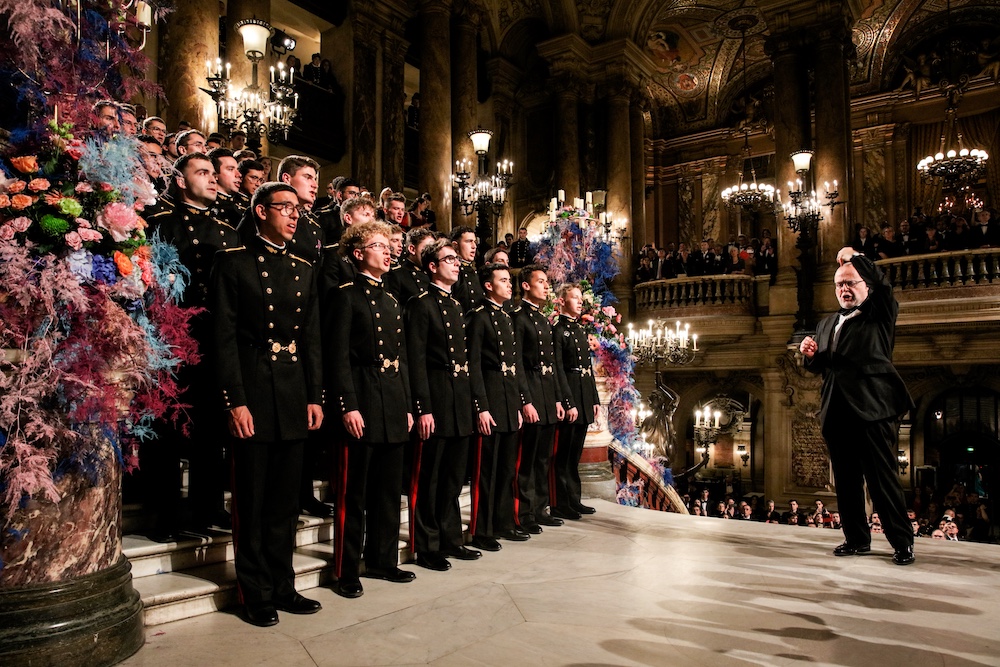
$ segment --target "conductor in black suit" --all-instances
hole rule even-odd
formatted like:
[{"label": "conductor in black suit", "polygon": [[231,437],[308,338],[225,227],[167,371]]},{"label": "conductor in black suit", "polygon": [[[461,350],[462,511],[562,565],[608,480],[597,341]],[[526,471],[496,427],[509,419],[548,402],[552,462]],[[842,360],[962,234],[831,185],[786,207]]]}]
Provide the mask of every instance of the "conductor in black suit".
[{"label": "conductor in black suit", "polygon": [[257,189],[251,203],[257,234],[247,240],[246,246],[219,251],[212,272],[210,308],[214,318],[213,337],[218,386],[233,442],[234,543],[238,594],[245,607],[245,619],[254,625],[269,626],[278,623],[277,610],[300,614],[317,613],[321,605],[296,593],[292,560],[299,507],[298,490],[302,468],[303,444],[309,432],[320,428],[323,418],[319,311],[312,262],[289,252],[299,219],[298,199],[292,186],[270,182]]},{"label": "conductor in black suit", "polygon": [[402,308],[381,280],[390,267],[389,226],[376,221],[351,225],[341,239],[340,248],[356,269],[355,279],[334,289],[323,317],[325,375],[329,383],[332,409],[338,410],[340,419],[334,430],[338,439],[346,436],[346,445],[340,454],[337,507],[335,518],[335,567],[338,580],[334,590],[343,597],[356,598],[364,592],[358,577],[363,546],[367,577],[403,584],[414,579],[414,573],[398,569],[399,506],[402,489],[403,448],[413,424],[407,375],[407,357],[402,322]]},{"label": "conductor in black suit", "polygon": [[833,551],[836,556],[846,556],[870,552],[871,537],[865,510],[864,485],[866,481],[876,511],[882,519],[885,534],[894,549],[893,562],[901,566],[914,562],[912,529],[907,519],[904,494],[897,475],[897,447],[900,418],[914,406],[903,382],[892,363],[895,325],[898,309],[891,285],[877,266],[869,258],[846,246],[838,253],[835,285],[840,311],[821,320],[816,338],[806,337],[799,346],[807,369],[823,375],[820,417],[823,435],[828,445],[836,483],[839,509],[846,541]]}]

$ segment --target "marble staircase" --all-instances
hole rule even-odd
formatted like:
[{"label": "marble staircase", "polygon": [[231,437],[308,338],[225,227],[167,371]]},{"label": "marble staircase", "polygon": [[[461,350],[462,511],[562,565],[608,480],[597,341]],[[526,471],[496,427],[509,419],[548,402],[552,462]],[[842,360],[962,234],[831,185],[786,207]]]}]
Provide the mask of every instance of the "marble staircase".
[{"label": "marble staircase", "polygon": [[[237,604],[233,545],[230,531],[212,529],[200,534],[186,533],[177,542],[157,543],[138,533],[126,534],[123,539],[123,551],[132,566],[133,585],[140,595],[145,609],[145,625],[152,626],[192,617],[232,607]],[[301,591],[330,584],[333,574],[333,522],[331,518],[319,518],[302,515],[299,520],[293,564],[296,574],[296,588]],[[400,506],[401,518],[399,546],[400,563],[411,562],[413,557],[408,544],[409,519],[406,498],[402,497]],[[124,523],[127,531],[143,524],[139,507],[126,508]],[[468,523],[471,501],[467,486],[460,499],[464,522]],[[317,483],[315,490],[318,498],[325,490],[325,486]]]}]

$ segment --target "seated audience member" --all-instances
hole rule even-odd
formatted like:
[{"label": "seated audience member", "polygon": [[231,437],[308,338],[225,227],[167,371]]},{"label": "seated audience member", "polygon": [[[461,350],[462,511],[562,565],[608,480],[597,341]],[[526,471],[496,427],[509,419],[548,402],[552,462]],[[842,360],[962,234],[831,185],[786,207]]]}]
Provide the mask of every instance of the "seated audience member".
[{"label": "seated audience member", "polygon": [[716,503],[715,502],[711,516],[715,518],[729,519],[730,517],[726,510],[726,502],[720,501]]},{"label": "seated audience member", "polygon": [[833,529],[837,530],[841,530],[842,526],[841,519],[839,511],[833,510],[835,511],[831,511],[831,520],[827,527]]},{"label": "seated audience member", "polygon": [[947,538],[944,531],[938,529],[934,529],[930,534],[930,539],[942,540],[946,540]]},{"label": "seated audience member", "polygon": [[799,514],[792,514],[787,517],[786,525],[795,526],[801,526],[806,524],[799,519],[801,518]]},{"label": "seated audience member", "polygon": [[739,509],[735,517],[738,520],[743,520],[748,521],[752,520],[752,509],[748,503],[744,502],[740,502]]},{"label": "seated audience member", "polygon": [[789,524],[792,518],[796,518],[796,524],[800,523],[797,520],[799,516],[799,504],[797,500],[793,499],[789,501],[789,510],[785,512],[781,515],[781,519],[782,523]]},{"label": "seated audience member", "polygon": [[817,499],[814,501],[815,505],[815,509],[812,515],[815,521],[822,526],[830,522],[831,518],[830,512],[826,509],[822,500]]}]

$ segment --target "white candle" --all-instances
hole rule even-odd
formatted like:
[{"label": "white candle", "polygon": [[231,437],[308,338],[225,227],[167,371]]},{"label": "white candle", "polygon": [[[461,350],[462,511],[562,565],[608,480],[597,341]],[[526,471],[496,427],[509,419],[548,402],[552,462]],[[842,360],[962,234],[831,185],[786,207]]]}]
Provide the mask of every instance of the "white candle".
[{"label": "white candle", "polygon": [[210,79],[212,75],[211,70],[211,62],[210,60],[206,60],[206,77]]},{"label": "white candle", "polygon": [[587,204],[591,204],[592,202],[592,192],[588,190],[585,194],[585,199]]},{"label": "white candle", "polygon": [[719,428],[719,422],[721,414],[719,411],[715,411],[714,414],[714,428]]},{"label": "white candle", "polygon": [[693,351],[698,351],[697,343],[698,335],[693,333],[692,338],[693,348],[692,346]]},{"label": "white candle", "polygon": [[549,210],[551,211],[555,211],[557,207],[557,198],[553,197],[550,201],[550,205]]},{"label": "white candle", "polygon": [[565,202],[565,191],[561,189],[559,190],[558,191],[558,198],[559,202]]},{"label": "white candle", "polygon": [[275,70],[274,66],[269,67],[270,73],[270,79],[271,83],[275,83]]},{"label": "white candle", "polygon": [[231,67],[231,63],[226,62],[226,79],[228,80],[231,78],[230,73]]},{"label": "white candle", "polygon": [[700,409],[697,409],[695,415],[696,413],[696,421],[695,426],[698,427],[700,426],[701,418],[701,414],[702,414]]}]

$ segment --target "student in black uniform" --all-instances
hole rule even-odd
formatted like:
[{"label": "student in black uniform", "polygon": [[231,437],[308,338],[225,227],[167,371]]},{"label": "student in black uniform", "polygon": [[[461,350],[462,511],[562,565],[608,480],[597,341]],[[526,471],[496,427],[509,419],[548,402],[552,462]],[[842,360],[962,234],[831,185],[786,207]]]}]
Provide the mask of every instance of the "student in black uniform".
[{"label": "student in black uniform", "polygon": [[522,294],[521,305],[514,312],[515,334],[521,362],[519,368],[525,376],[525,388],[521,450],[518,459],[516,509],[518,525],[529,533],[537,534],[542,531],[541,526],[560,526],[564,520],[549,515],[549,472],[556,426],[565,416],[564,402],[568,403],[565,376],[561,368],[555,367],[555,352],[552,326],[541,310],[549,295],[549,281],[544,267],[538,264],[525,266],[520,273]]},{"label": "student in black uniform", "polygon": [[250,203],[260,232],[243,247],[219,253],[212,273],[211,306],[217,382],[233,442],[234,539],[238,590],[248,623],[266,627],[278,623],[277,610],[301,614],[318,612],[320,604],[295,592],[292,559],[299,508],[298,491],[302,467],[303,445],[308,432],[320,429],[323,418],[319,311],[312,263],[288,251],[299,219],[298,200],[292,186],[269,182],[258,189]]},{"label": "student in black uniform", "polygon": [[427,290],[429,283],[428,275],[422,268],[420,264],[420,255],[423,250],[437,239],[436,233],[424,228],[416,228],[409,231],[406,236],[404,243],[404,255],[397,267],[385,275],[386,288],[396,296],[401,305],[405,306],[409,299]]},{"label": "student in black uniform", "polygon": [[446,557],[469,560],[480,558],[481,552],[464,547],[459,498],[465,476],[470,436],[473,432],[473,417],[464,319],[461,305],[452,297],[451,290],[459,275],[459,258],[449,241],[442,239],[424,249],[421,260],[431,280],[428,290],[407,303],[404,310],[411,391],[419,441],[415,455],[410,493],[412,550],[417,554],[416,565],[443,572],[451,567]]},{"label": "student in black uniform", "polygon": [[[142,448],[142,469],[147,506],[157,515],[157,525],[149,537],[158,541],[174,541],[182,524],[180,513],[180,459],[185,456],[189,462],[189,498],[191,517],[186,523],[188,528],[201,533],[213,525],[225,528],[231,527],[229,515],[225,512],[224,491],[227,478],[223,448],[224,425],[214,404],[209,356],[212,333],[211,313],[205,310],[191,319],[191,331],[204,358],[200,364],[183,366],[178,372],[178,384],[186,389],[180,400],[190,404],[191,423],[187,434],[173,424],[160,424],[162,436]],[[176,161],[170,190],[174,204],[149,217],[148,222],[162,240],[175,246],[181,261],[190,272],[190,278],[181,303],[184,307],[207,309],[210,273],[216,252],[242,246],[236,229],[214,215],[211,208],[216,199],[217,179],[212,161],[203,153],[188,153]]]},{"label": "student in black uniform", "polygon": [[512,297],[512,282],[508,268],[504,264],[490,263],[479,269],[480,281],[486,296],[468,318],[468,342],[471,386],[479,436],[473,450],[474,460],[472,482],[472,514],[470,525],[473,546],[488,551],[500,550],[497,537],[514,541],[524,541],[530,536],[515,526],[513,493],[521,415],[523,374],[518,363],[519,356],[511,317],[502,307]]},{"label": "student in black uniform", "polygon": [[476,234],[472,228],[463,226],[454,228],[449,235],[452,244],[461,261],[461,271],[453,290],[454,297],[462,306],[464,314],[468,314],[472,309],[478,306],[480,301],[485,296],[478,278],[475,263],[477,248]]},{"label": "student in black uniform", "polygon": [[554,327],[555,349],[555,363],[565,374],[572,403],[564,423],[559,426],[555,450],[554,473],[554,488],[550,493],[552,497],[551,515],[563,519],[579,519],[582,514],[594,514],[594,508],[582,504],[579,464],[583,451],[587,428],[597,418],[600,404],[593,372],[587,334],[578,322],[583,309],[583,297],[579,286],[564,283],[558,290],[561,314]]},{"label": "student in black uniform", "polygon": [[401,583],[412,581],[415,575],[398,567],[399,510],[402,487],[403,446],[413,425],[413,416],[404,406],[410,405],[402,311],[395,297],[384,288],[382,278],[390,266],[388,226],[377,221],[352,225],[340,240],[341,253],[353,263],[357,271],[354,281],[343,284],[329,297],[330,305],[323,314],[325,376],[330,387],[331,409],[339,409],[340,423],[333,426],[338,440],[347,440],[341,449],[334,532],[335,546],[336,593],[354,599],[364,593],[359,578],[363,543],[366,576]]}]

